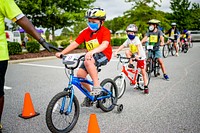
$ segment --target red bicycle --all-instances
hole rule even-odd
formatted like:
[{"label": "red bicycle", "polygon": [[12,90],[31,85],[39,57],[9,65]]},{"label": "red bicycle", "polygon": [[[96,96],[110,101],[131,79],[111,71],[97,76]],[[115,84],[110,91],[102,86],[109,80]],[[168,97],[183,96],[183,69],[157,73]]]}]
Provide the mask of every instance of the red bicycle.
[{"label": "red bicycle", "polygon": [[[114,79],[115,82],[118,88],[118,99],[122,97],[126,89],[126,82],[125,78],[127,77],[129,79],[130,83],[133,87],[133,88],[137,89],[144,90],[144,82],[142,74],[140,73],[140,69],[136,67],[132,68],[128,68],[128,64],[130,60],[133,60],[134,62],[138,62],[137,61],[134,56],[130,58],[124,57],[123,57],[119,54],[117,54],[117,58],[119,58],[119,62],[123,64],[122,69],[120,75],[116,76]],[[148,80],[148,74],[146,73]],[[147,84],[148,85],[149,83],[149,79]]]}]

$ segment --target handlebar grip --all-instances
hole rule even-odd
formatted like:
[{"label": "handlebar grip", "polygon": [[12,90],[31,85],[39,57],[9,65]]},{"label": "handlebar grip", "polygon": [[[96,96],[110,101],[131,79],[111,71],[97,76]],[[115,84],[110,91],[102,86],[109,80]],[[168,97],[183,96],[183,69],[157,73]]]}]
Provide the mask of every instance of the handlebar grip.
[{"label": "handlebar grip", "polygon": [[60,58],[63,58],[64,55],[62,54],[61,53]]}]

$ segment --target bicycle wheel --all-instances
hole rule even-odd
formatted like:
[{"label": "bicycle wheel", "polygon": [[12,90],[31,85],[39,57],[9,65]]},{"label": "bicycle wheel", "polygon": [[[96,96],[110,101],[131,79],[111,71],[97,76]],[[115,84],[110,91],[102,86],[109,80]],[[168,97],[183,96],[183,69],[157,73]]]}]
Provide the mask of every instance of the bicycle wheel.
[{"label": "bicycle wheel", "polygon": [[[65,91],[63,91],[54,96],[50,102],[47,108],[46,113],[46,123],[49,130],[54,133],[64,133],[69,132],[73,129],[76,124],[79,117],[80,110],[79,105],[79,103],[75,95],[74,96],[72,106],[72,110],[70,113],[66,113],[67,107],[68,109],[69,102],[71,98],[71,94],[69,92]],[[61,106],[64,105],[63,109],[61,109]]]},{"label": "bicycle wheel", "polygon": [[169,53],[168,43],[167,45],[166,43],[163,47],[163,51],[162,51],[164,59],[165,57],[166,59]]},{"label": "bicycle wheel", "polygon": [[171,49],[170,47],[172,56],[174,56],[176,53],[175,46],[174,48],[173,44],[171,44]]},{"label": "bicycle wheel", "polygon": [[184,53],[187,53],[188,51],[189,46],[186,44],[184,44]]},{"label": "bicycle wheel", "polygon": [[155,59],[154,72],[154,76],[156,77],[160,75],[160,65],[157,58]]},{"label": "bicycle wheel", "polygon": [[[98,100],[99,107],[105,112],[107,112],[112,111],[117,103],[118,97],[118,91],[117,87],[115,83],[112,79],[105,79],[101,82],[101,86],[106,89],[112,93],[111,96],[100,100]],[[104,91],[103,92],[100,96],[104,96],[108,95],[108,92]]]},{"label": "bicycle wheel", "polygon": [[113,81],[115,82],[118,89],[118,99],[120,99],[123,95],[126,89],[126,83],[125,79],[121,76],[116,76]]},{"label": "bicycle wheel", "polygon": [[[137,85],[138,89],[143,90],[144,90],[144,86],[145,84],[144,83],[143,76],[140,72],[137,76]],[[148,86],[150,81],[150,77],[149,79],[148,74],[146,71],[147,81],[148,79],[147,86]]]},{"label": "bicycle wheel", "polygon": [[151,73],[153,68],[152,67],[153,63],[152,62],[152,58],[148,58],[146,62],[146,71],[148,75],[150,81],[151,75]]}]

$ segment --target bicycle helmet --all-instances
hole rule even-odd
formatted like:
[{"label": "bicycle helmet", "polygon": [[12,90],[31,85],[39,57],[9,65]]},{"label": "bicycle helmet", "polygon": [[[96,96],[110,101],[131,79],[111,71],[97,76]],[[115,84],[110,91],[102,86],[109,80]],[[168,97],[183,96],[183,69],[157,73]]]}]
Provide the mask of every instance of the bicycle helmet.
[{"label": "bicycle helmet", "polygon": [[128,27],[127,25],[126,32],[137,32],[138,31],[138,27],[134,24],[130,24]]},{"label": "bicycle helmet", "polygon": [[86,13],[85,17],[88,18],[93,18],[101,20],[105,20],[106,18],[106,12],[101,8],[91,8],[93,9],[89,9]]},{"label": "bicycle helmet", "polygon": [[174,21],[172,24],[171,22],[171,26],[176,26],[176,23]]},{"label": "bicycle helmet", "polygon": [[183,31],[184,34],[187,33],[188,30],[186,29],[184,30]]},{"label": "bicycle helmet", "polygon": [[156,19],[152,19],[148,21],[147,24],[155,24],[159,25],[160,21]]}]

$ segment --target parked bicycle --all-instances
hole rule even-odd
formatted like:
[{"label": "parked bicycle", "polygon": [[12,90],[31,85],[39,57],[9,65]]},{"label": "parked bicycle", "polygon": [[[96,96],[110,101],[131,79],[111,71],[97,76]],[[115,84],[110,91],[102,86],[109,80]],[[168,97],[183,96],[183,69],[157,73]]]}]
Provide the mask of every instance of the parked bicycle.
[{"label": "parked bicycle", "polygon": [[[67,87],[61,92],[55,95],[49,103],[49,104],[46,111],[46,123],[49,130],[54,133],[64,133],[69,132],[73,129],[77,122],[79,117],[80,111],[79,103],[77,97],[75,96],[74,87],[76,87],[90,100],[90,104],[92,105],[96,104],[96,107],[99,108],[105,112],[107,112],[111,111],[117,106],[117,111],[120,112],[124,109],[122,104],[117,105],[118,96],[118,90],[116,85],[114,81],[113,80],[108,78],[103,80],[101,83],[102,91],[99,96],[92,96],[88,90],[83,87],[81,83],[84,83],[90,85],[91,89],[93,86],[93,82],[87,79],[82,78],[74,76],[74,70],[78,67],[80,62],[84,60],[84,55],[83,55],[78,58],[72,57],[74,56],[62,56],[63,62],[65,66],[66,74],[67,76],[67,68],[69,71],[69,82]],[[98,71],[99,73],[100,69],[98,66]]]},{"label": "parked bicycle", "polygon": [[151,73],[154,72],[154,76],[156,77],[160,75],[160,67],[161,69],[159,62],[158,63],[158,58],[155,57],[155,51],[153,49],[153,45],[147,45],[148,55],[148,57],[146,63],[146,70],[148,74],[149,81],[150,83]]},{"label": "parked bicycle", "polygon": [[137,61],[133,55],[131,58],[124,57],[119,54],[117,54],[117,58],[119,58],[119,62],[123,64],[122,69],[120,74],[114,78],[114,80],[118,88],[118,99],[122,97],[126,89],[126,82],[125,78],[127,77],[129,79],[130,83],[133,87],[134,88],[142,90],[144,90],[144,83],[142,74],[140,73],[138,68],[136,66],[135,68],[137,69],[129,68],[128,69],[128,64],[130,60],[132,60],[136,62],[137,62]]}]

